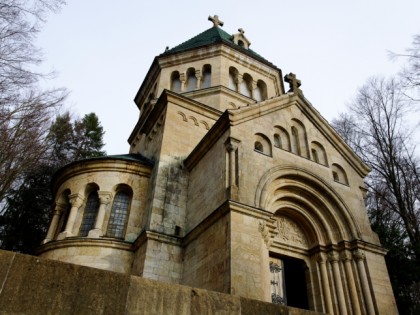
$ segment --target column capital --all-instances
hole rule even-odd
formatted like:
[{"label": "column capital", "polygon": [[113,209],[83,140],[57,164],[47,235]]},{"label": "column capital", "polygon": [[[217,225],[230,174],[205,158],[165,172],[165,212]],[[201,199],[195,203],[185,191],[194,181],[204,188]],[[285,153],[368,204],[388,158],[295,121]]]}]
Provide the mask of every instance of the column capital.
[{"label": "column capital", "polygon": [[332,263],[337,263],[339,260],[339,256],[338,254],[333,252],[333,253],[328,254],[328,260]]},{"label": "column capital", "polygon": [[80,193],[76,193],[74,194],[70,194],[69,197],[69,201],[72,207],[77,207],[78,209],[82,205],[84,200],[81,194]]},{"label": "column capital", "polygon": [[240,140],[230,137],[225,141],[225,145],[228,152],[231,152],[237,149],[240,142]]},{"label": "column capital", "polygon": [[352,254],[346,251],[346,252],[341,253],[341,260],[346,262],[347,261],[351,261],[352,259]]},{"label": "column capital", "polygon": [[100,203],[101,204],[107,205],[111,202],[112,198],[112,194],[111,192],[103,191],[98,191],[98,195]]},{"label": "column capital", "polygon": [[235,83],[239,84],[243,82],[243,75],[239,73],[237,73],[236,81]]},{"label": "column capital", "polygon": [[326,255],[325,253],[321,252],[315,255],[315,259],[316,259],[318,263],[322,264],[326,263],[327,260]]},{"label": "column capital", "polygon": [[56,201],[55,204],[54,213],[60,214],[66,210],[67,206],[67,204],[63,202],[59,201]]},{"label": "column capital", "polygon": [[358,250],[354,252],[353,255],[357,261],[365,260],[366,258],[365,254],[362,252]]}]

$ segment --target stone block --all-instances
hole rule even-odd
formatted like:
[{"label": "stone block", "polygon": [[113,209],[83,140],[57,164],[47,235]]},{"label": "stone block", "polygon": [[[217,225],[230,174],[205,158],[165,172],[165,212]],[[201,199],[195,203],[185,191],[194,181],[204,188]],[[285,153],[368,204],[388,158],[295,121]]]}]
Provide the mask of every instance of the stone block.
[{"label": "stone block", "polygon": [[[265,302],[253,300],[245,298],[240,298],[241,308],[241,315],[261,315],[265,314],[276,315],[288,315],[288,308],[283,306]],[[298,314],[293,314],[296,315]]]},{"label": "stone block", "polygon": [[217,314],[220,315],[240,315],[241,311],[240,298],[235,296],[194,288],[191,291],[191,315]]},{"label": "stone block", "polygon": [[140,315],[142,314],[147,315],[151,314],[160,315],[174,315],[183,314],[187,315],[191,314],[190,310],[191,298],[191,288],[180,286],[175,286],[165,283],[161,283],[136,277],[132,277],[130,281],[130,288],[127,300],[127,312],[123,314],[132,315]]},{"label": "stone block", "polygon": [[[58,262],[25,255],[16,254],[0,292],[0,308],[4,314],[58,314],[62,315],[69,314],[124,314],[125,308],[125,302],[129,285],[129,276],[118,273],[114,273],[91,268]],[[0,258],[3,267],[4,260]],[[3,251],[0,257],[4,257]]]}]

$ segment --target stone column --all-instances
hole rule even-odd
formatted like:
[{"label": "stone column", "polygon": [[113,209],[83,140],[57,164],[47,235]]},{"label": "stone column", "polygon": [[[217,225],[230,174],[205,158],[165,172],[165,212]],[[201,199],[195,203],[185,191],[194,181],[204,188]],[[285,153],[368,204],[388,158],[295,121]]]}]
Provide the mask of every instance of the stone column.
[{"label": "stone column", "polygon": [[195,76],[197,79],[196,89],[200,89],[202,84],[202,78],[201,71],[199,70],[195,70]]},{"label": "stone column", "polygon": [[240,93],[240,86],[243,81],[243,77],[241,73],[240,75],[238,72],[237,76],[235,84],[236,82],[236,91]]},{"label": "stone column", "polygon": [[324,297],[324,301],[326,309],[326,313],[331,314],[333,314],[333,307],[329,283],[327,270],[326,263],[326,258],[324,254],[323,253],[319,253],[317,257],[317,260],[320,268],[322,285],[323,293]]},{"label": "stone column", "polygon": [[364,263],[365,258],[365,254],[357,250],[354,254],[357,263],[357,267],[361,284],[364,298],[368,315],[374,315],[375,313],[374,307],[370,290],[367,278],[367,276]]},{"label": "stone column", "polygon": [[112,196],[112,192],[98,191],[98,195],[100,203],[100,204],[96,218],[95,222],[94,229],[90,230],[87,237],[96,238],[100,237],[104,234],[102,229],[104,221],[107,206],[108,206],[111,201]]},{"label": "stone column", "polygon": [[256,99],[254,98],[255,94],[255,90],[257,89],[257,82],[253,80],[251,84],[251,98]]},{"label": "stone column", "polygon": [[347,311],[346,307],[344,294],[342,281],[341,280],[341,276],[339,266],[339,258],[337,254],[336,253],[332,253],[329,255],[329,259],[332,266],[332,268],[334,279],[336,292],[337,296],[340,315],[347,315]]},{"label": "stone column", "polygon": [[46,237],[43,241],[42,244],[44,244],[52,240],[53,240],[54,237],[57,231],[58,224],[60,220],[62,214],[65,212],[66,208],[66,204],[62,203],[56,202],[56,204],[53,215]]},{"label": "stone column", "polygon": [[352,256],[349,252],[344,252],[342,255],[342,259],[344,263],[344,267],[349,290],[349,292],[352,308],[353,306],[353,315],[360,315],[361,313],[360,305],[358,300],[356,287],[351,264],[352,264]]},{"label": "stone column", "polygon": [[180,73],[180,78],[179,76],[181,83],[181,91],[179,92],[183,92],[185,91],[186,81],[186,77],[185,73]]},{"label": "stone column", "polygon": [[238,147],[239,140],[229,137],[225,143],[226,148],[228,155],[228,161],[227,165],[228,169],[226,170],[228,194],[229,194],[229,198],[233,199],[237,199],[238,191],[238,163],[237,157]]},{"label": "stone column", "polygon": [[59,235],[56,240],[61,240],[67,237],[73,236],[73,233],[72,233],[77,215],[78,209],[80,208],[83,203],[83,199],[81,194],[77,193],[69,195],[69,201],[71,205],[70,213],[66,224],[65,231],[59,234]]}]

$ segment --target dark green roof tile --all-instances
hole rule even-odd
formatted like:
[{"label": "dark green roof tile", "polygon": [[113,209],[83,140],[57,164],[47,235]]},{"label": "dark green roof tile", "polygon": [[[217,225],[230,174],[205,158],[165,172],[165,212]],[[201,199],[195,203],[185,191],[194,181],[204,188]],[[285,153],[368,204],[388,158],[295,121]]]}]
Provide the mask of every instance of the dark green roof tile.
[{"label": "dark green roof tile", "polygon": [[182,43],[172,48],[165,51],[161,56],[164,56],[186,51],[218,43],[223,43],[228,45],[238,50],[271,66],[275,66],[274,65],[252,50],[250,49],[246,49],[238,45],[233,42],[233,36],[229,34],[222,29],[218,27],[211,27],[211,28]]}]

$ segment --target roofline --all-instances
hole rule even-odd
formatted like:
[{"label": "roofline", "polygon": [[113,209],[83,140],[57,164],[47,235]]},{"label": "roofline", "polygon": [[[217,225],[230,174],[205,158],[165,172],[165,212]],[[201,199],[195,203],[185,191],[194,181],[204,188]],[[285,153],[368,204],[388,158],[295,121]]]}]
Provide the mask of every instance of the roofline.
[{"label": "roofline", "polygon": [[224,44],[234,49],[247,55],[248,56],[261,62],[268,66],[272,67],[281,72],[281,69],[269,61],[260,56],[256,53],[255,52],[253,53],[249,52],[249,50],[227,41],[222,38],[218,39],[214,42],[207,44],[201,46],[188,48],[181,51],[171,52],[165,52],[161,54],[156,57],[157,58],[175,55],[180,54],[193,50],[195,50],[206,47],[209,47],[220,44]]}]

